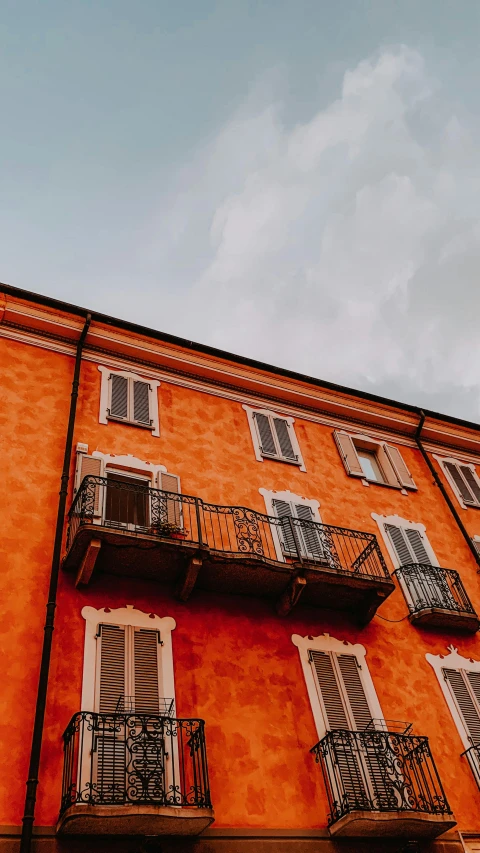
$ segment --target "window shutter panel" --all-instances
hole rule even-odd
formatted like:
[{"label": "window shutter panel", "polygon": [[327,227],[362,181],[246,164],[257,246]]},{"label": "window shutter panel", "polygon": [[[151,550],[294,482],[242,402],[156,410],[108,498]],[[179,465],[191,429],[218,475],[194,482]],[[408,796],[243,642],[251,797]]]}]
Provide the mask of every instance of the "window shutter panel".
[{"label": "window shutter panel", "polygon": [[348,434],[335,431],[334,436],[341,457],[348,474],[354,476],[365,477],[364,473],[357,455],[355,447],[352,438]]},{"label": "window shutter panel", "polygon": [[274,456],[278,456],[275,443],[270,423],[270,420],[268,416],[260,413],[254,413],[254,416],[258,431],[260,442],[260,450],[263,455]]},{"label": "window shutter panel", "polygon": [[[307,556],[320,557],[323,555],[323,551],[321,539],[317,530],[314,527],[306,526],[304,527],[297,527],[296,529],[300,539],[303,540],[303,549]],[[306,504],[295,504],[295,510],[297,518],[301,520],[314,521],[314,514],[310,506]]]},{"label": "window shutter panel", "polygon": [[281,418],[273,418],[273,421],[282,457],[289,460],[296,461],[298,456],[295,454],[289,433],[289,427],[287,421]]},{"label": "window shutter panel", "polygon": [[[77,492],[85,476],[92,476],[99,477],[103,476],[103,459],[87,455],[82,453],[77,453],[77,466],[75,482],[76,484],[75,488]],[[96,486],[93,510],[96,517],[101,514],[100,504],[101,490],[101,486]]]},{"label": "window shutter panel", "polygon": [[432,564],[432,562],[424,545],[422,535],[417,529],[407,528],[405,531],[408,541],[415,556],[414,562]]},{"label": "window shutter panel", "polygon": [[288,518],[294,517],[291,505],[285,501],[277,499],[272,499],[272,505],[277,516],[281,521],[280,528],[276,527],[280,534],[281,544],[284,551],[288,553],[296,553],[296,547],[295,540]]},{"label": "window shutter panel", "polygon": [[140,713],[159,714],[159,680],[158,657],[158,645],[159,639],[158,630],[138,629],[134,631],[134,678],[135,712]]},{"label": "window shutter panel", "polygon": [[414,481],[407,467],[399,450],[394,446],[384,444],[384,448],[397,476],[398,480],[403,487],[412,489],[416,488]]},{"label": "window shutter panel", "polygon": [[[472,743],[476,745],[480,743],[480,716],[466,684],[462,672],[457,670],[444,668],[442,671],[445,679],[450,689],[464,723],[467,733]],[[480,675],[477,673],[468,673],[468,676],[475,675]]]},{"label": "window shutter panel", "polygon": [[337,658],[345,689],[347,695],[356,729],[363,730],[368,726],[372,719],[372,715],[360,676],[356,655],[338,654]]},{"label": "window shutter panel", "polygon": [[384,526],[388,536],[393,546],[400,565],[407,565],[410,563],[414,562],[405,533],[403,529],[394,525],[386,524]]},{"label": "window shutter panel", "polygon": [[326,722],[329,729],[350,729],[350,725],[331,658],[327,653],[311,650],[309,655],[317,685],[320,692],[323,703],[325,713],[327,718]]},{"label": "window shutter panel", "polygon": [[472,538],[472,542],[477,552],[480,554],[480,541],[476,539]]},{"label": "window shutter panel", "polygon": [[100,668],[98,709],[100,713],[114,713],[119,705],[119,700],[123,700],[125,695],[125,628],[118,626],[101,624],[100,629]]},{"label": "window shutter panel", "polygon": [[[159,477],[159,488],[163,491],[179,494],[180,492],[179,478],[175,475],[163,472],[160,472]],[[174,524],[177,526],[181,526],[181,501],[173,498],[166,498],[167,518],[168,523]]]},{"label": "window shutter panel", "polygon": [[475,498],[459,470],[457,464],[449,462],[443,462],[444,466],[450,475],[462,500],[467,504],[475,504],[476,502]]},{"label": "window shutter panel", "polygon": [[128,379],[117,374],[111,373],[110,375],[111,387],[111,397],[110,414],[115,417],[126,419],[128,418]]},{"label": "window shutter panel", "polygon": [[151,425],[149,406],[149,397],[150,385],[146,382],[134,380],[133,383],[133,419],[139,423],[147,425]]},{"label": "window shutter panel", "polygon": [[480,487],[478,483],[472,470],[467,466],[460,466],[460,470],[464,477],[469,487],[475,498],[477,503],[480,503]]}]

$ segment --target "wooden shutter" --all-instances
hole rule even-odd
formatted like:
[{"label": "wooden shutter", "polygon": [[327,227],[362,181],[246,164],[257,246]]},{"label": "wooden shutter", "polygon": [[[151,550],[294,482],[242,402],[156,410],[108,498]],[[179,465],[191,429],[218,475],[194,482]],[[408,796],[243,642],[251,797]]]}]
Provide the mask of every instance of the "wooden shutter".
[{"label": "wooden shutter", "polygon": [[128,418],[128,379],[118,374],[110,373],[111,391],[111,398],[109,411],[110,415],[117,418],[126,419]]},{"label": "wooden shutter", "polygon": [[480,503],[480,487],[477,481],[474,473],[469,466],[460,466],[460,470],[464,477],[470,489],[474,496],[476,503]]},{"label": "wooden shutter", "polygon": [[411,552],[408,541],[406,537],[404,529],[394,525],[388,524],[383,525],[392,544],[398,559],[400,565],[407,565],[415,561]]},{"label": "wooden shutter", "polygon": [[358,663],[356,655],[328,653],[311,650],[309,654],[327,720],[328,729],[343,728],[351,730],[363,730],[371,723],[372,714],[360,675]]},{"label": "wooden shutter", "polygon": [[332,658],[328,653],[312,650],[309,653],[309,658],[312,665],[316,682],[320,695],[328,729],[351,729],[351,724],[336,673],[333,664]]},{"label": "wooden shutter", "polygon": [[[166,513],[168,523],[174,524],[177,526],[181,526],[181,501],[174,498],[170,498],[166,497]],[[159,477],[159,488],[163,491],[178,494],[180,493],[180,486],[178,476],[164,472],[160,472]]]},{"label": "wooden shutter", "polygon": [[293,517],[293,513],[292,506],[288,502],[278,499],[272,499],[272,506],[277,516],[281,521],[281,526],[276,528],[280,535],[281,544],[282,550],[289,554],[296,554],[296,547],[295,540],[290,523],[288,519]]},{"label": "wooden shutter", "polygon": [[100,644],[100,652],[99,675],[97,686],[98,704],[98,712],[103,713],[114,713],[119,706],[121,707],[125,696],[126,678],[126,672],[125,653],[126,649],[125,638],[125,627],[107,624],[101,624],[99,630],[99,636],[97,640]]},{"label": "wooden shutter", "polygon": [[[458,670],[443,668],[442,672],[451,692],[458,710],[465,726],[466,731],[471,743],[476,745],[480,743],[480,718],[478,697],[476,702],[472,695],[468,685],[472,686],[470,679],[471,676],[477,676],[474,680],[475,688],[476,692],[478,689],[478,680],[480,677],[480,673],[466,672]],[[464,680],[466,674],[468,681]]]},{"label": "wooden shutter", "polygon": [[134,629],[134,682],[135,712],[140,713],[159,714],[159,664],[158,660],[159,634],[157,630],[141,629]]},{"label": "wooden shutter", "polygon": [[273,418],[273,422],[277,437],[281,456],[285,459],[295,461],[297,461],[297,456],[294,451],[289,432],[289,426],[286,420],[282,418]]},{"label": "wooden shutter", "polygon": [[480,542],[478,539],[472,538],[472,542],[477,552],[480,556]]},{"label": "wooden shutter", "polygon": [[[303,546],[302,551],[309,557],[318,558],[323,556],[323,549],[321,539],[317,530],[312,526],[307,526],[303,527],[297,526],[296,531]],[[314,514],[311,508],[308,504],[295,504],[295,512],[298,519],[308,521],[315,521]]]},{"label": "wooden shutter", "polygon": [[384,444],[385,451],[392,465],[400,484],[405,488],[415,489],[416,486],[399,450],[395,446]]},{"label": "wooden shutter", "polygon": [[353,476],[363,477],[365,476],[359,460],[357,454],[353,441],[350,435],[342,432],[334,431],[334,437],[347,473]]},{"label": "wooden shutter", "polygon": [[[77,459],[75,481],[75,492],[78,491],[85,476],[92,476],[99,477],[103,476],[103,459],[82,453],[77,453]],[[94,516],[101,516],[101,499],[102,487],[98,484],[95,488],[95,493],[93,509]]]},{"label": "wooden shutter", "polygon": [[150,386],[148,382],[133,380],[133,418],[136,422],[147,425],[151,425],[149,405],[149,398]]},{"label": "wooden shutter", "polygon": [[357,659],[355,655],[347,654],[339,654],[337,657],[339,668],[341,673],[346,694],[348,698],[352,716],[355,724],[355,728],[363,731],[373,718],[360,676]]},{"label": "wooden shutter", "polygon": [[255,412],[254,414],[255,422],[257,426],[260,444],[260,450],[263,456],[264,455],[276,457],[278,455],[269,417],[263,414]]},{"label": "wooden shutter", "polygon": [[450,475],[454,483],[458,493],[465,504],[476,504],[476,500],[474,495],[465,481],[456,463],[448,462],[443,462],[444,466]]},{"label": "wooden shutter", "polygon": [[430,564],[433,564],[423,543],[423,538],[420,532],[416,529],[410,528],[405,528],[405,533],[412,550],[415,558],[414,562]]}]

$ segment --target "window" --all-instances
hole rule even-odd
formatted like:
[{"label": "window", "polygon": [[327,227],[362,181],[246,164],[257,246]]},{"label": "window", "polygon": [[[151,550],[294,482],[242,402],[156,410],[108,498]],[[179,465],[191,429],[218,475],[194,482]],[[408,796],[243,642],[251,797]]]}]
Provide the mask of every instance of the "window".
[{"label": "window", "polygon": [[293,418],[281,416],[268,410],[256,410],[245,405],[242,407],[246,410],[256,457],[258,461],[269,459],[291,463],[299,466],[300,470],[305,471],[305,468],[293,426],[294,422]]},{"label": "window", "polygon": [[102,376],[100,400],[100,411],[99,422],[106,424],[110,421],[119,421],[146,428],[152,431],[152,435],[159,436],[157,389],[160,383],[155,380],[147,379],[127,371],[113,371],[108,368],[98,366]]},{"label": "window", "polygon": [[480,482],[477,477],[474,464],[460,462],[454,459],[445,459],[434,454],[434,458],[441,463],[442,467],[451,486],[461,505],[465,508],[470,507],[480,507]]},{"label": "window", "polygon": [[352,435],[342,431],[335,431],[334,436],[338,449],[347,473],[369,483],[378,483],[404,489],[416,489],[416,486],[400,452],[395,446],[375,440],[363,435]]},{"label": "window", "polygon": [[[296,537],[301,554],[308,559],[320,559],[325,555],[320,533],[315,524],[322,524],[318,509],[319,502],[301,497],[288,491],[278,492],[260,489],[265,501],[267,514],[280,519],[280,525],[272,525],[274,542],[278,559],[283,561],[287,557],[294,557],[297,553]],[[291,523],[290,519],[299,521],[301,523]]]}]

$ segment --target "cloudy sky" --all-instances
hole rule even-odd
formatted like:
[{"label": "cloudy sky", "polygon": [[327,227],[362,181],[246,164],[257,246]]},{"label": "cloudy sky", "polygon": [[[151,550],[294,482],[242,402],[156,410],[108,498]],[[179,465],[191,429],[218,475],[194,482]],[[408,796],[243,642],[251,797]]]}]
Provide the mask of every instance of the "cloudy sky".
[{"label": "cloudy sky", "polygon": [[136,322],[318,377],[480,421],[480,3],[476,0],[171,0],[5,0],[0,11],[0,280]]}]

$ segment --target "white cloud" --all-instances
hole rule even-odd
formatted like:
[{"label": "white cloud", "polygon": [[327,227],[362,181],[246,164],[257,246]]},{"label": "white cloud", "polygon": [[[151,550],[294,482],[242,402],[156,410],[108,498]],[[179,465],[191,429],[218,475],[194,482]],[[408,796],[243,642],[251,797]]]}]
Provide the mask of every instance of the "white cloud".
[{"label": "white cloud", "polygon": [[153,232],[148,263],[160,270],[166,288],[175,279],[176,290],[159,295],[170,329],[197,340],[334,381],[448,409],[451,413],[476,418],[480,415],[480,286],[480,223],[478,217],[480,162],[478,129],[441,100],[441,81],[431,81],[420,54],[403,47],[382,52],[345,73],[339,98],[298,126],[289,126],[277,91],[283,85],[278,77],[257,87],[217,136],[173,179],[173,189]]}]

